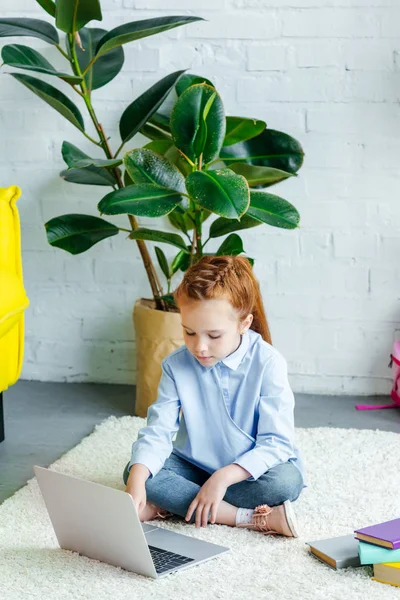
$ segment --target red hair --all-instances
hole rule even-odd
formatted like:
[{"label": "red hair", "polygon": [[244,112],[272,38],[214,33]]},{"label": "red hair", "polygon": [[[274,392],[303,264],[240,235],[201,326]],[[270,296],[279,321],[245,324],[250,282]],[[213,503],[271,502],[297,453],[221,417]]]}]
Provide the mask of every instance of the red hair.
[{"label": "red hair", "polygon": [[240,321],[244,320],[249,313],[253,314],[252,329],[261,335],[266,342],[272,344],[271,336],[264,308],[259,284],[253,273],[252,267],[247,258],[239,256],[209,256],[205,255],[197,262],[189,267],[177,289],[172,293],[177,307],[187,299],[198,300],[203,300],[223,298],[227,299],[238,312]]}]

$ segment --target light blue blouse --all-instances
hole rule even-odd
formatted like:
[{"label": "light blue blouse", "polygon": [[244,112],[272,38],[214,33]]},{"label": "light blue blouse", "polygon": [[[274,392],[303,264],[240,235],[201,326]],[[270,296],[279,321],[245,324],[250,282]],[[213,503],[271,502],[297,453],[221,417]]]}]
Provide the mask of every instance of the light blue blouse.
[{"label": "light blue blouse", "polygon": [[157,399],[148,409],[146,426],[139,431],[138,438],[132,445],[132,455],[128,468],[137,463],[143,463],[149,470],[152,478],[157,474],[172,451],[176,454],[211,474],[222,467],[234,463],[246,469],[252,475],[246,480],[253,481],[275,465],[291,461],[300,471],[305,482],[304,465],[295,442],[294,415],[294,396],[288,381],[286,360],[278,350],[264,340],[260,334],[250,329],[241,336],[241,342],[237,350],[212,366],[201,365],[184,344],[162,360],[162,372]]}]

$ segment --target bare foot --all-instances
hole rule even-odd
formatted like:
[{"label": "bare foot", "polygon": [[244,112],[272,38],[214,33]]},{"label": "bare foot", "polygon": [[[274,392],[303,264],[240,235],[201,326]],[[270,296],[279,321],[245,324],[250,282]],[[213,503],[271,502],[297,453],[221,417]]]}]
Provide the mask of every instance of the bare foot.
[{"label": "bare foot", "polygon": [[154,504],[147,501],[145,507],[141,512],[139,516],[141,522],[145,521],[149,521],[153,519],[157,516],[158,511],[162,509]]}]

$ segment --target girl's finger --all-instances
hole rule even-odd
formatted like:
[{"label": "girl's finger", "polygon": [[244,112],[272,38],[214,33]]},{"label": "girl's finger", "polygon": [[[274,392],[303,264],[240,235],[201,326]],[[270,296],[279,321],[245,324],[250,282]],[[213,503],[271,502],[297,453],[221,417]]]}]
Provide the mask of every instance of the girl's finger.
[{"label": "girl's finger", "polygon": [[213,504],[211,510],[211,514],[210,521],[213,525],[215,523],[216,519],[218,506],[217,504]]},{"label": "girl's finger", "polygon": [[197,502],[195,498],[189,507],[187,514],[185,518],[188,522],[190,520],[195,509],[198,503],[198,500]]},{"label": "girl's finger", "polygon": [[204,506],[204,504],[199,504],[196,509],[196,517],[195,519],[196,527],[200,527],[201,525],[201,521],[202,513]]},{"label": "girl's finger", "polygon": [[203,511],[202,520],[202,526],[205,527],[207,526],[210,510],[211,504],[206,504],[204,507]]}]

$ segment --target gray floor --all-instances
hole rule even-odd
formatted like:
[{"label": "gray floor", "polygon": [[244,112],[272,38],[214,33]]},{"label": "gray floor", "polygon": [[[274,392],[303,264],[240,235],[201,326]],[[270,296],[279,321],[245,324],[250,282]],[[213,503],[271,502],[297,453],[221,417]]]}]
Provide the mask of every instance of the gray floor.
[{"label": "gray floor", "polygon": [[[127,385],[77,384],[30,382],[21,380],[4,393],[5,430],[6,440],[0,444],[0,503],[25,484],[27,480],[33,477],[33,464],[48,466],[73,447],[84,437],[91,433],[96,425],[111,415],[119,416],[134,415],[135,388]],[[297,427],[315,427],[324,426],[366,429],[378,429],[400,433],[400,409],[360,412],[354,408],[357,403],[367,404],[390,403],[389,397],[371,397],[325,396],[296,394],[295,422]]]}]

